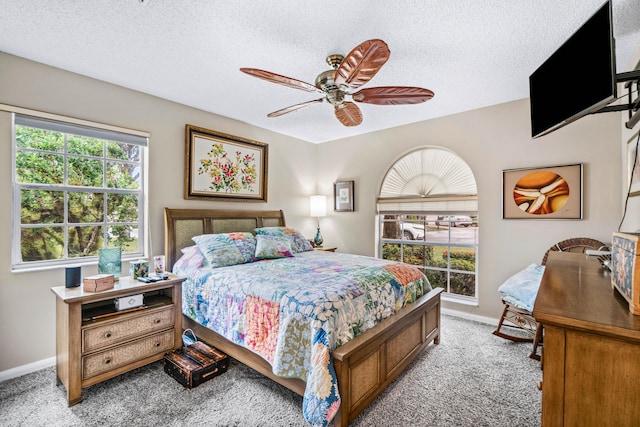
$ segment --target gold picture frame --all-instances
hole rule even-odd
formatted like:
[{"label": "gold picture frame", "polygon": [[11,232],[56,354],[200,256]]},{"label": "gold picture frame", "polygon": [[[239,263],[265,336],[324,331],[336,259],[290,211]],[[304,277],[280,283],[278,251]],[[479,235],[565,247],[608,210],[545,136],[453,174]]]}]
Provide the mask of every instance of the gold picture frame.
[{"label": "gold picture frame", "polygon": [[334,212],[345,212],[354,211],[354,181],[338,181],[334,183]]},{"label": "gold picture frame", "polygon": [[582,177],[583,171],[583,164],[575,164],[546,167],[526,168],[503,170],[503,219],[582,219],[583,211]]},{"label": "gold picture frame", "polygon": [[199,199],[223,201],[267,202],[267,191],[268,145],[260,142],[214,131],[191,125],[186,125],[186,141],[184,195],[185,199]]}]

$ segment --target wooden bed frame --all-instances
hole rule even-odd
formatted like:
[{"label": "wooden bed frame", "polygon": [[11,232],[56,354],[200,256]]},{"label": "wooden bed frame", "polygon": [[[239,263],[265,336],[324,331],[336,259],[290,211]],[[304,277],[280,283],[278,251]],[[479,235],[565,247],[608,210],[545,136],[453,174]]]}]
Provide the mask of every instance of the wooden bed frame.
[{"label": "wooden bed frame", "polygon": [[[440,333],[440,295],[443,289],[437,288],[383,321],[332,352],[342,404],[334,419],[334,427],[346,426],[372,401],[432,342],[439,345]],[[190,237],[202,234],[242,231],[253,231],[255,227],[284,226],[285,220],[283,211],[176,209],[165,208],[165,251],[167,270],[171,270],[174,264],[181,255],[181,249],[194,244]],[[235,344],[218,334],[198,324],[187,316],[183,316],[183,327],[192,329],[199,338],[223,351],[232,357],[302,396],[305,390],[305,382],[297,379],[280,378],[274,375],[270,364],[258,355],[245,348]]]}]

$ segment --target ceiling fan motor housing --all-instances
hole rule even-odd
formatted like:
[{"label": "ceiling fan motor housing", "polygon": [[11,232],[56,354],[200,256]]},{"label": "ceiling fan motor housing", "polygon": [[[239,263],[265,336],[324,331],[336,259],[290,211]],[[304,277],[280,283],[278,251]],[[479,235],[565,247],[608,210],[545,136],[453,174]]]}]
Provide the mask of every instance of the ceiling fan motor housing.
[{"label": "ceiling fan motor housing", "polygon": [[327,101],[334,106],[342,104],[344,100],[345,94],[344,90],[338,87],[335,82],[335,78],[337,73],[336,70],[328,70],[318,75],[315,81],[315,86],[325,92]]}]

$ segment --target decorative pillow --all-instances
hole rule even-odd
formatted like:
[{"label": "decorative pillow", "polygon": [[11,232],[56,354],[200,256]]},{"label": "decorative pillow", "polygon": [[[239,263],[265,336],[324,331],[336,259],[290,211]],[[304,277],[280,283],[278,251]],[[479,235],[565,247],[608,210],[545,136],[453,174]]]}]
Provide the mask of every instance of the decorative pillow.
[{"label": "decorative pillow", "polygon": [[202,253],[211,268],[247,263],[253,261],[256,247],[256,241],[253,235],[247,232],[237,232],[233,233],[227,233],[200,235],[192,238]]},{"label": "decorative pillow", "polygon": [[287,227],[263,227],[254,229],[256,235],[266,235],[279,237],[285,236],[289,238],[291,242],[291,247],[294,253],[309,251],[313,251],[313,248],[307,239],[300,232],[295,229]]},{"label": "decorative pillow", "polygon": [[205,264],[205,258],[200,250],[197,245],[192,245],[194,246],[187,247],[181,250],[183,254],[176,262],[173,267],[173,272],[176,272],[180,270],[183,271],[190,269],[195,269],[199,268]]},{"label": "decorative pillow", "polygon": [[284,236],[256,235],[256,246],[255,259],[264,259],[288,257],[294,257],[291,246],[291,240]]},{"label": "decorative pillow", "polygon": [[545,268],[543,265],[538,265],[534,263],[509,278],[499,287],[499,291],[508,297],[506,300],[521,308],[532,311]]}]

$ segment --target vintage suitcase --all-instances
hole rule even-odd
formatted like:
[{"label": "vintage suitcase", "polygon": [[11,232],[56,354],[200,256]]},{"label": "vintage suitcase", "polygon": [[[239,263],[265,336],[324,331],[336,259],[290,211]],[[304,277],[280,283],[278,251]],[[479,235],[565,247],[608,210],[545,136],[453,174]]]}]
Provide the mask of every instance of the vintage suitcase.
[{"label": "vintage suitcase", "polygon": [[623,233],[613,232],[612,256],[611,260],[612,266],[612,275],[611,273],[612,286],[619,291],[629,304],[629,311],[635,315],[640,315],[640,234],[630,233]]},{"label": "vintage suitcase", "polygon": [[175,379],[186,388],[190,389],[212,378],[225,372],[228,369],[230,357],[219,350],[209,346],[201,341],[196,341],[190,345],[166,354],[163,361],[165,372]]}]

